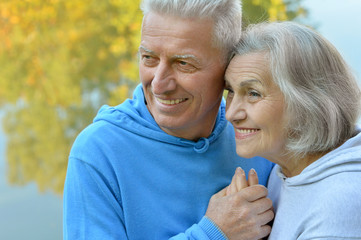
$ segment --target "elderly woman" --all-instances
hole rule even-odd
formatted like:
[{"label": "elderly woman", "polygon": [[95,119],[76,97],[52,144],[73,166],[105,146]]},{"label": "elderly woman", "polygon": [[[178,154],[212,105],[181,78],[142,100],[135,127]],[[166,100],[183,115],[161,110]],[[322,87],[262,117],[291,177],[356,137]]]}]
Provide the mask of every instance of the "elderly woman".
[{"label": "elderly woman", "polygon": [[[234,125],[237,153],[243,157],[262,156],[277,164],[274,169],[269,181],[269,197],[274,201],[275,218],[269,239],[361,239],[361,134],[356,125],[360,109],[360,90],[355,79],[347,65],[338,52],[326,39],[307,27],[290,22],[264,23],[249,27],[243,34],[235,54],[226,72],[227,108],[226,118]],[[229,189],[239,189],[247,185],[244,175],[236,173]]]}]

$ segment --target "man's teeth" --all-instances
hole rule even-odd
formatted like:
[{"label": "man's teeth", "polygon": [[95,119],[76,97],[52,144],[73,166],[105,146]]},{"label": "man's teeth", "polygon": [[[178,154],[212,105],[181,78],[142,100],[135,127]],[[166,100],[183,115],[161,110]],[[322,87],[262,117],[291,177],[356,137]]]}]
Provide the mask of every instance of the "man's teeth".
[{"label": "man's teeth", "polygon": [[181,99],[169,100],[165,100],[158,98],[156,99],[161,103],[168,105],[172,105],[177,104],[184,101],[186,99]]},{"label": "man's teeth", "polygon": [[253,133],[259,131],[256,129],[236,129],[237,131],[238,132],[242,134],[246,134]]}]

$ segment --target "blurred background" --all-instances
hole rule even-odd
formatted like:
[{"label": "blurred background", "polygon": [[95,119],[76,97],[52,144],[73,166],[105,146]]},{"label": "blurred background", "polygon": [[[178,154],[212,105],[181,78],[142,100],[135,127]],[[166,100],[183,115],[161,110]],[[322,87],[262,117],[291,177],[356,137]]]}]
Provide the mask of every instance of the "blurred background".
[{"label": "blurred background", "polygon": [[[139,0],[0,0],[0,202],[0,239],[5,240],[62,240],[62,193],[67,164],[67,159],[72,143],[79,132],[91,122],[100,106],[104,104],[117,105],[130,96],[138,81],[137,55],[142,15],[139,9]],[[361,75],[361,28],[361,0],[346,0],[341,3],[337,0],[243,0],[244,26],[251,23],[269,20],[290,20],[300,22],[314,27],[335,45],[354,70],[359,79]]]}]

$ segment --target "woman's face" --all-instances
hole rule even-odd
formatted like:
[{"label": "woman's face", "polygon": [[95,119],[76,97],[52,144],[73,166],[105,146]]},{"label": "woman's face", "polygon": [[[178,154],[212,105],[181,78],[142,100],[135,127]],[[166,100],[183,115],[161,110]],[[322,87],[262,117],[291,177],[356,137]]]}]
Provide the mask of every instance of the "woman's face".
[{"label": "woman's face", "polygon": [[241,56],[238,55],[233,58],[228,67],[225,75],[226,85],[225,89],[228,90],[226,112],[226,117],[232,124],[235,130],[236,148],[238,155],[248,158],[256,156],[261,156],[276,162],[280,155],[285,152],[286,132],[284,129],[285,123],[285,114],[284,110],[285,106],[283,94],[279,88],[274,82],[271,76],[269,62],[267,59],[267,53],[252,53]]}]

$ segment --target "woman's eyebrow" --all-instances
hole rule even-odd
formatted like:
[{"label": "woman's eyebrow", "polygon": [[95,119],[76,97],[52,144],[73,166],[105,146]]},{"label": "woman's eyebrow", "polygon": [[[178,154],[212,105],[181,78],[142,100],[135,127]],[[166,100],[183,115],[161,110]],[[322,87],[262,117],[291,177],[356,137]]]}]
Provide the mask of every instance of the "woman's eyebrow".
[{"label": "woman's eyebrow", "polygon": [[[256,79],[248,79],[250,80],[246,80],[239,83],[239,86],[240,88],[248,86],[254,84],[259,84],[263,86],[264,84],[260,81]],[[228,78],[224,77],[225,85],[226,86],[231,86],[231,85],[227,79]]]},{"label": "woman's eyebrow", "polygon": [[242,87],[249,85],[256,84],[258,84],[263,85],[263,84],[260,80],[254,79],[248,79],[250,80],[246,80],[239,83],[239,86]]}]

